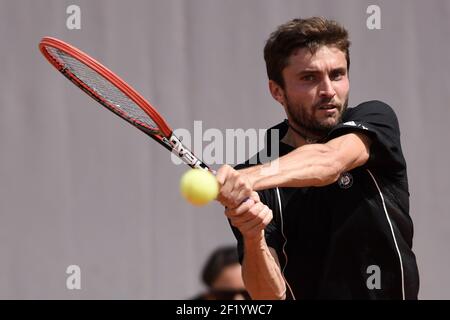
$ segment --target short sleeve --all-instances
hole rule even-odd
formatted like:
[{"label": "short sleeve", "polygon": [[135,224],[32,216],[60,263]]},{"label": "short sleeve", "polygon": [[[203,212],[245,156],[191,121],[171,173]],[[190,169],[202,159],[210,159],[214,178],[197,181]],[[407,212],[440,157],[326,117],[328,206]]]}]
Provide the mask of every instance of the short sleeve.
[{"label": "short sleeve", "polygon": [[394,110],[388,105],[380,101],[373,100],[363,103],[353,108],[349,108],[343,116],[342,123],[332,129],[327,138],[329,140],[351,132],[362,132],[368,135],[372,140],[369,161],[363,166],[370,169],[373,168],[382,169],[391,172],[396,172],[403,171],[406,167],[406,165],[401,148],[399,124]]}]

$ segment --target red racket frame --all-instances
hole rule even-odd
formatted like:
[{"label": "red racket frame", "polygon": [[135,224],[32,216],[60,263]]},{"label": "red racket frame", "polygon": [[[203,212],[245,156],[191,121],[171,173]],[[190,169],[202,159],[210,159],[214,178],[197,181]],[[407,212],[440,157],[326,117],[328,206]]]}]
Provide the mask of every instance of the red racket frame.
[{"label": "red racket frame", "polygon": [[152,107],[150,103],[124,81],[110,70],[88,55],[80,50],[60,40],[49,37],[44,37],[39,44],[39,48],[41,52],[50,63],[59,71],[70,77],[70,80],[75,82],[92,96],[108,105],[109,109],[123,116],[123,112],[86,85],[75,76],[71,75],[70,71],[66,70],[64,66],[54,59],[45,47],[53,47],[73,57],[92,69],[114,85],[143,110],[156,124],[159,128],[152,128],[145,124],[133,118],[130,119],[138,124],[152,131],[156,134],[159,132],[168,139],[172,136],[172,130],[156,110]]},{"label": "red racket frame", "polygon": [[[149,135],[167,149],[177,155],[187,164],[193,168],[199,168],[208,170],[215,174],[215,171],[210,168],[198,158],[187,148],[182,144],[180,140],[174,135],[172,130],[160,114],[152,107],[150,103],[118,76],[87,54],[65,42],[51,37],[44,37],[39,44],[39,49],[44,56],[54,67],[85,92],[107,108]],[[143,122],[130,116],[107,100],[86,84],[55,58],[47,51],[46,47],[51,47],[61,51],[79,61],[89,67],[115,86],[126,96],[139,106],[152,120],[158,126],[154,128]]]}]

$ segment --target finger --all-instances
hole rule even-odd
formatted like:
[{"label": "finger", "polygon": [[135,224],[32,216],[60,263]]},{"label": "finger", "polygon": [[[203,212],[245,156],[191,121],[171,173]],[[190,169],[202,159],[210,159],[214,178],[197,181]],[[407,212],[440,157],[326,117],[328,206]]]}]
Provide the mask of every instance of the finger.
[{"label": "finger", "polygon": [[[263,203],[258,203],[254,205],[253,205],[250,210],[246,212],[239,216],[235,217],[232,221],[236,226],[240,226],[248,223],[251,221],[255,221],[258,223],[262,222],[262,221],[264,217],[262,215],[261,217],[261,212],[267,207],[262,204]],[[251,201],[253,200],[248,200]]]},{"label": "finger", "polygon": [[234,199],[233,202],[234,207],[237,207],[248,199],[250,198],[252,190],[245,187],[237,187],[239,188],[234,188],[230,195],[230,199]]},{"label": "finger", "polygon": [[244,234],[247,233],[251,231],[252,232],[259,230],[261,230],[265,227],[262,224],[263,219],[264,221],[264,215],[263,217],[264,211],[264,209],[261,213],[261,216],[259,216],[251,220],[246,223],[243,223],[239,228],[239,229],[243,235]]},{"label": "finger", "polygon": [[216,174],[216,178],[220,186],[224,185],[226,179],[229,174],[231,168],[232,171],[232,167],[226,164],[222,166],[221,166],[217,172]]},{"label": "finger", "polygon": [[219,189],[219,193],[217,199],[224,206],[233,208],[237,207],[240,203],[240,201],[235,199],[236,195],[236,192],[234,192],[235,182],[237,176],[237,171],[227,165],[225,165],[220,168],[216,177],[218,180],[220,188]]},{"label": "finger", "polygon": [[226,180],[225,183],[219,186],[219,194],[217,198],[229,202],[229,199],[232,199],[233,184],[229,177],[225,177]]},{"label": "finger", "polygon": [[240,195],[240,194],[239,190],[235,189],[230,193],[229,198],[230,202],[232,203],[232,207],[236,209],[248,199],[246,198],[242,198]]},{"label": "finger", "polygon": [[[261,202],[257,202],[249,209],[249,213],[254,215],[255,217],[259,215],[259,214],[266,206]],[[252,199],[251,201],[253,201]]]},{"label": "finger", "polygon": [[241,176],[238,177],[235,183],[235,184],[239,190],[242,195],[241,195],[243,198],[251,196],[253,191],[251,187],[250,183],[246,177],[241,175]]},{"label": "finger", "polygon": [[230,218],[231,218],[242,215],[244,213],[250,210],[251,207],[255,204],[253,200],[249,200],[249,201],[244,202],[236,208],[230,209],[232,208],[227,208],[225,211],[226,216]]},{"label": "finger", "polygon": [[264,228],[268,226],[272,220],[273,219],[273,215],[272,210],[271,211],[268,207],[267,209],[268,211],[262,223],[264,226]]},{"label": "finger", "polygon": [[236,215],[242,215],[249,211],[256,203],[251,199],[247,199],[239,205],[235,210],[236,211]]},{"label": "finger", "polygon": [[260,202],[260,198],[258,193],[256,191],[252,191],[250,198],[251,199],[255,202],[255,203]]},{"label": "finger", "polygon": [[230,219],[231,224],[239,229],[244,225],[251,222],[251,221],[255,219],[255,217],[250,215],[245,215],[243,216],[235,217],[232,219]]}]

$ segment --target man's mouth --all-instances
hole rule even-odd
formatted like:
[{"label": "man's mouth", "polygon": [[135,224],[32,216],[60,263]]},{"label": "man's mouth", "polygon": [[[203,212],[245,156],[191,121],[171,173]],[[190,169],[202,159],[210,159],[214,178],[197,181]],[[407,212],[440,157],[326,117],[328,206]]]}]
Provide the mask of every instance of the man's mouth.
[{"label": "man's mouth", "polygon": [[319,110],[329,110],[338,109],[338,106],[333,104],[325,104],[327,105],[323,105],[319,107]]}]

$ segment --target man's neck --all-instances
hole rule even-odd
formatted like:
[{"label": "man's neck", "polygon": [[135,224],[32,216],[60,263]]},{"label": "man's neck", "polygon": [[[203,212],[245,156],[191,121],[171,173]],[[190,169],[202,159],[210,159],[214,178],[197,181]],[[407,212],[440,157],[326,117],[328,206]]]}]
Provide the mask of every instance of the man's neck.
[{"label": "man's neck", "polygon": [[287,122],[289,127],[287,132],[280,142],[282,142],[295,148],[297,148],[307,144],[317,143],[324,137],[320,137],[304,132],[305,131],[294,127]]}]

